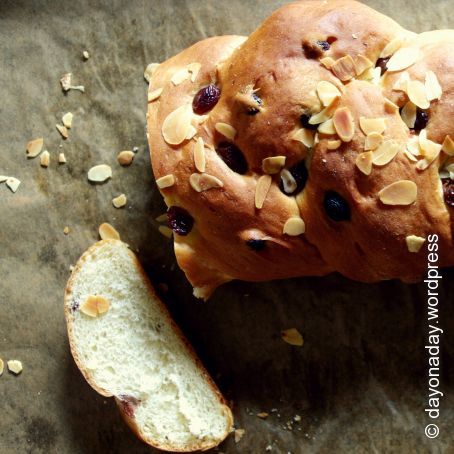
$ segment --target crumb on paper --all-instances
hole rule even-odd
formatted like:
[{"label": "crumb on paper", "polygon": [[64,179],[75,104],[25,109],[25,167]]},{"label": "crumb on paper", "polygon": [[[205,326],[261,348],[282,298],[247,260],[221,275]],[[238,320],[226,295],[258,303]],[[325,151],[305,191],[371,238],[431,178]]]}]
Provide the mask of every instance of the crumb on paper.
[{"label": "crumb on paper", "polygon": [[107,223],[102,223],[99,227],[98,231],[99,233],[100,238],[103,240],[109,239],[113,239],[120,240],[120,235],[119,233],[111,224]]},{"label": "crumb on paper", "polygon": [[12,373],[16,375],[18,375],[22,372],[23,368],[22,362],[18,360],[8,360],[7,363],[8,370]]},{"label": "crumb on paper", "polygon": [[256,414],[256,416],[262,419],[264,419],[268,418],[269,414],[270,413],[264,412],[260,412]]},{"label": "crumb on paper", "polygon": [[4,362],[0,357],[0,377],[3,374],[4,370]]},{"label": "crumb on paper", "polygon": [[243,436],[244,436],[245,432],[245,430],[243,429],[235,429],[234,432],[234,437],[235,443],[239,443]]},{"label": "crumb on paper", "polygon": [[121,208],[125,206],[127,202],[127,198],[125,194],[120,194],[120,195],[112,199],[112,203],[115,208]]},{"label": "crumb on paper", "polygon": [[65,126],[58,124],[56,124],[56,128],[63,138],[64,139],[66,140],[69,136],[68,130]]},{"label": "crumb on paper", "polygon": [[66,159],[65,155],[62,151],[61,153],[60,151],[58,159],[59,164],[65,164],[67,162]]},{"label": "crumb on paper", "polygon": [[88,60],[90,57],[90,55],[88,51],[86,50],[85,49],[82,53],[82,55],[84,60]]},{"label": "crumb on paper", "polygon": [[75,86],[71,85],[72,79],[72,73],[66,73],[61,77],[60,81],[62,88],[64,92],[68,92],[70,90],[77,90],[83,92],[85,92],[85,87],[81,85]]},{"label": "crumb on paper", "polygon": [[304,342],[301,333],[295,328],[292,328],[281,331],[281,333],[282,339],[287,343],[291,345],[298,346],[302,346]]},{"label": "crumb on paper", "polygon": [[71,112],[68,112],[62,116],[62,122],[65,128],[69,129],[72,127],[73,115]]},{"label": "crumb on paper", "polygon": [[31,140],[27,143],[26,150],[26,154],[28,158],[34,158],[40,154],[42,150],[43,146],[43,138],[38,138],[36,139]]},{"label": "crumb on paper", "polygon": [[14,177],[8,177],[6,181],[6,184],[10,189],[13,193],[15,193],[19,187],[21,183],[22,182],[18,179]]},{"label": "crumb on paper", "polygon": [[67,235],[70,233],[70,228],[67,226],[65,226],[63,230],[63,232],[66,236]]},{"label": "crumb on paper", "polygon": [[46,150],[45,150],[41,153],[40,158],[40,163],[41,167],[47,168],[49,166],[50,162],[50,155],[48,151]]}]

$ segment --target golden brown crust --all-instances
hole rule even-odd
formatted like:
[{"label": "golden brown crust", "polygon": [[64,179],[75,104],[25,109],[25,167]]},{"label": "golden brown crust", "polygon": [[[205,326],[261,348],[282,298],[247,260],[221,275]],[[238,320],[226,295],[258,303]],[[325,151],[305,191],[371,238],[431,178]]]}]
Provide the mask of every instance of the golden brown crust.
[{"label": "golden brown crust", "polygon": [[[408,251],[406,237],[413,235],[424,238],[437,233],[440,245],[440,266],[453,265],[454,259],[450,211],[440,194],[439,168],[448,162],[442,151],[426,169],[417,168],[425,159],[422,153],[413,162],[406,151],[407,143],[420,132],[410,130],[398,112],[409,100],[409,93],[393,90],[394,83],[406,70],[411,80],[424,82],[428,72],[433,71],[443,89],[442,97],[430,101],[427,137],[440,146],[447,135],[454,137],[453,119],[454,73],[452,51],[454,31],[429,32],[418,35],[405,30],[392,20],[362,4],[351,0],[314,0],[291,3],[276,11],[246,41],[236,37],[218,37],[200,42],[160,65],[151,79],[150,91],[163,87],[162,95],[148,106],[148,127],[153,169],[156,179],[172,173],[176,184],[161,190],[167,204],[185,208],[195,220],[193,230],[186,236],[175,234],[175,252],[179,264],[194,287],[196,296],[207,298],[218,285],[231,279],[260,281],[306,275],[322,275],[335,271],[357,280],[368,282],[395,278],[410,282],[420,279],[426,267],[424,248],[418,253]],[[163,125],[168,115],[184,104],[190,104],[197,90],[213,82],[221,89],[220,99],[201,125],[195,123],[195,138],[170,146],[163,134]],[[293,136],[301,128],[300,115],[317,115],[324,107],[318,88],[321,81],[331,83],[342,95],[332,103],[328,119],[339,109],[348,113],[334,117],[353,120],[352,137],[344,136],[339,119],[334,132],[318,133],[314,144],[303,144]],[[271,156],[285,156],[287,169],[305,160],[310,173],[305,187],[296,197],[289,197],[279,189],[279,174],[272,175],[272,182],[261,209],[255,206],[257,182],[264,175],[262,161]],[[366,135],[360,123],[361,117],[382,119],[386,127],[382,139],[386,144],[396,143],[397,155],[385,163],[373,165],[369,176],[361,172],[356,164],[359,155],[365,152]],[[190,176],[198,171],[194,165],[193,154],[197,137],[204,139],[207,164],[205,172],[221,181],[222,187],[198,193],[191,184]],[[410,180],[418,186],[416,200],[408,205],[391,206],[380,201],[379,191],[400,180]],[[379,58],[388,57],[407,47],[419,49],[418,58],[406,68],[376,76]],[[215,151],[216,145],[225,140],[235,143],[247,160],[248,172],[243,175],[231,170]],[[331,190],[341,195],[350,206],[351,218],[341,222],[331,219],[323,205],[326,194]],[[170,81],[175,73],[194,61],[202,66],[195,81],[186,80],[176,86]],[[305,233],[294,237],[282,233],[287,219],[300,216],[304,221]],[[230,124],[237,134],[228,140],[219,132],[218,123]],[[264,239],[267,245],[259,251],[251,249],[246,242],[250,239]],[[250,116],[252,93],[261,98],[255,114]]]}]

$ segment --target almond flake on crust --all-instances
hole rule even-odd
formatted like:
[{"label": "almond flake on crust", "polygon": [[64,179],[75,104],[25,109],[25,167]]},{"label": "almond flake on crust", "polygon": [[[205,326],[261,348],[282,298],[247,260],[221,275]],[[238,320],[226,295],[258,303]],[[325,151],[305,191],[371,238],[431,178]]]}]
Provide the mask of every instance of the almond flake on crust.
[{"label": "almond flake on crust", "polygon": [[50,155],[48,151],[46,150],[45,150],[41,153],[40,158],[40,165],[45,168],[46,168],[49,166],[50,160]]},{"label": "almond flake on crust", "polygon": [[337,103],[333,102],[333,103],[322,110],[316,114],[312,115],[309,120],[309,124],[314,125],[316,125],[324,122],[328,120],[333,117],[333,116],[335,109]]},{"label": "almond flake on crust", "polygon": [[382,134],[376,132],[372,132],[368,134],[367,134],[364,147],[366,151],[370,150],[374,150],[383,142],[384,138]]},{"label": "almond flake on crust", "polygon": [[355,162],[357,167],[362,173],[369,176],[372,170],[372,163],[373,155],[372,151],[369,151],[358,154]]},{"label": "almond flake on crust", "polygon": [[190,176],[189,180],[191,187],[197,192],[203,192],[211,189],[220,188],[224,186],[223,182],[216,177],[205,173],[194,173]]},{"label": "almond flake on crust", "polygon": [[399,36],[387,43],[387,44],[382,51],[380,55],[380,58],[386,58],[391,56],[398,50],[402,47],[405,42],[405,38]]},{"label": "almond flake on crust", "polygon": [[262,175],[258,180],[256,185],[255,196],[255,207],[258,209],[262,209],[269,190],[272,182],[272,177],[269,175]]},{"label": "almond flake on crust", "polygon": [[324,107],[331,105],[334,100],[341,96],[340,90],[333,84],[327,81],[320,81],[317,85],[316,90],[318,95],[321,102]]},{"label": "almond flake on crust", "polygon": [[448,135],[447,135],[444,140],[442,146],[442,151],[449,156],[454,156],[454,140]]},{"label": "almond flake on crust", "polygon": [[20,180],[14,177],[8,177],[6,181],[6,184],[10,189],[14,194],[16,192],[21,182]]},{"label": "almond flake on crust", "polygon": [[325,57],[319,60],[320,62],[325,68],[330,69],[334,65],[335,61],[332,57]]},{"label": "almond flake on crust", "polygon": [[196,169],[200,172],[205,172],[206,166],[205,146],[203,138],[199,137],[196,142],[194,146],[193,153],[194,164]]},{"label": "almond flake on crust", "polygon": [[219,122],[215,124],[215,128],[217,132],[229,139],[233,141],[235,137],[237,132],[235,128],[229,124],[221,122]]},{"label": "almond flake on crust", "polygon": [[407,84],[407,93],[410,101],[418,107],[422,109],[428,109],[430,106],[430,102],[427,95],[425,85],[421,82],[417,80],[410,80]]},{"label": "almond flake on crust", "polygon": [[295,328],[292,328],[281,331],[281,336],[283,340],[287,343],[291,345],[298,346],[302,346],[304,342],[301,333]]},{"label": "almond flake on crust", "polygon": [[392,56],[386,65],[388,72],[395,72],[400,71],[406,69],[411,66],[419,60],[420,54],[418,49],[413,47],[399,48]]},{"label": "almond flake on crust", "polygon": [[336,110],[333,116],[333,121],[334,127],[340,139],[344,142],[350,142],[354,136],[355,130],[353,119],[351,112],[347,107],[343,107]]},{"label": "almond flake on crust", "polygon": [[170,187],[174,185],[176,181],[174,175],[172,174],[168,174],[157,179],[156,182],[157,186],[161,189],[169,188]]},{"label": "almond flake on crust", "polygon": [[132,151],[128,150],[125,150],[120,152],[117,156],[117,160],[119,164],[123,166],[127,166],[131,165],[134,159],[135,155]]},{"label": "almond flake on crust", "polygon": [[68,112],[62,116],[62,120],[63,126],[69,129],[72,127],[73,115],[71,112]]},{"label": "almond flake on crust", "polygon": [[119,233],[111,224],[107,223],[102,223],[99,227],[98,231],[99,235],[102,240],[110,239],[114,239],[118,240],[120,239],[120,235]]},{"label": "almond flake on crust", "polygon": [[341,140],[328,140],[327,143],[327,149],[330,150],[335,150],[339,148],[341,146],[342,142]]},{"label": "almond flake on crust", "polygon": [[353,59],[350,55],[347,55],[335,61],[335,63],[331,66],[331,70],[337,78],[344,82],[351,80],[352,78],[356,76],[356,72],[355,63]]},{"label": "almond flake on crust", "polygon": [[191,74],[190,80],[192,81],[190,82],[195,82],[197,76],[201,68],[201,64],[197,62],[193,62],[195,63],[190,63],[187,67],[188,72]]},{"label": "almond flake on crust", "polygon": [[406,241],[407,247],[409,252],[414,253],[415,253],[419,252],[426,240],[426,238],[421,237],[413,235],[410,235],[406,237]]},{"label": "almond flake on crust", "polygon": [[385,118],[370,118],[360,117],[359,121],[361,130],[363,131],[366,136],[371,133],[374,132],[381,134],[385,131],[386,125]]},{"label": "almond flake on crust", "polygon": [[93,167],[89,169],[87,176],[88,176],[88,180],[92,182],[99,182],[97,183],[103,182],[107,180],[112,177],[112,171],[110,166],[105,164],[101,164]]},{"label": "almond flake on crust", "polygon": [[403,151],[404,155],[412,162],[418,162],[418,160],[413,154],[409,152],[407,148],[406,147]]},{"label": "almond flake on crust", "polygon": [[308,129],[302,128],[301,128],[297,130],[291,135],[291,140],[297,141],[302,143],[302,144],[308,148],[312,148],[314,144],[314,132]]},{"label": "almond flake on crust", "polygon": [[89,295],[85,301],[81,304],[80,309],[81,312],[90,317],[95,318],[102,314],[106,313],[109,309],[110,305],[109,301],[104,297],[99,295]]},{"label": "almond flake on crust", "polygon": [[17,360],[8,360],[7,363],[8,370],[12,373],[16,375],[19,375],[23,370],[23,366],[21,361]]},{"label": "almond flake on crust", "polygon": [[149,83],[154,73],[160,64],[158,63],[150,63],[146,68],[144,72],[144,76],[145,80]]},{"label": "almond flake on crust", "polygon": [[385,98],[385,111],[389,113],[394,113],[399,111],[399,107],[397,105],[387,98]]},{"label": "almond flake on crust", "polygon": [[32,140],[27,143],[26,152],[26,154],[28,158],[34,158],[40,154],[42,150],[44,141],[43,142],[43,138],[39,138]]},{"label": "almond flake on crust", "polygon": [[290,236],[298,236],[304,233],[305,231],[305,224],[303,219],[299,217],[290,217],[285,223],[283,229],[283,233]]},{"label": "almond flake on crust", "polygon": [[410,79],[409,73],[405,71],[399,77],[394,84],[392,88],[393,91],[402,91],[406,93],[407,91],[407,86]]},{"label": "almond flake on crust", "polygon": [[150,103],[158,99],[161,95],[163,91],[163,88],[158,88],[156,89],[148,92],[147,98],[148,102],[149,103]]},{"label": "almond flake on crust", "polygon": [[174,73],[170,81],[174,84],[173,85],[177,86],[186,80],[190,79],[190,74],[187,67],[186,67],[179,70]]},{"label": "almond flake on crust", "polygon": [[401,112],[401,117],[404,122],[407,126],[410,129],[414,128],[415,123],[416,121],[417,113],[417,109],[416,105],[412,102],[408,101],[402,109]]},{"label": "almond flake on crust", "polygon": [[413,204],[417,198],[417,186],[413,181],[409,180],[399,180],[387,186],[380,191],[379,190],[378,196],[381,202],[386,205],[390,205],[394,206],[399,205],[405,206]]},{"label": "almond flake on crust", "polygon": [[120,194],[120,195],[112,199],[112,203],[115,208],[121,208],[125,206],[127,202],[127,198],[125,194]]},{"label": "almond flake on crust", "polygon": [[379,166],[383,166],[387,164],[393,160],[401,148],[400,144],[394,140],[386,140],[375,150],[373,152],[373,157],[372,161],[374,165]]},{"label": "almond flake on crust", "polygon": [[189,128],[188,132],[185,139],[188,140],[192,139],[197,133],[197,129],[191,124]]},{"label": "almond flake on crust", "polygon": [[272,156],[274,157],[269,157],[262,160],[262,168],[263,172],[270,175],[279,173],[281,170],[285,165],[286,160],[286,156]]},{"label": "almond flake on crust", "polygon": [[438,157],[442,149],[442,145],[427,139],[427,132],[425,129],[420,132],[419,138],[419,145],[422,155],[424,159],[419,161],[416,166],[418,170],[424,170],[428,168]]},{"label": "almond flake on crust", "polygon": [[178,145],[185,141],[188,134],[190,132],[192,116],[192,108],[191,104],[184,104],[169,114],[165,119],[162,126],[162,134],[165,141],[170,145]]},{"label": "almond flake on crust", "polygon": [[442,88],[435,73],[432,71],[427,71],[425,79],[425,89],[427,97],[429,101],[439,100],[442,95]]},{"label": "almond flake on crust", "polygon": [[365,71],[374,66],[374,63],[369,59],[363,55],[362,54],[358,54],[355,58],[354,62],[355,64],[355,68],[356,76],[359,76],[365,72]]},{"label": "almond flake on crust", "polygon": [[320,124],[318,128],[318,132],[321,134],[332,135],[336,134],[336,130],[334,126],[333,119],[330,119]]}]

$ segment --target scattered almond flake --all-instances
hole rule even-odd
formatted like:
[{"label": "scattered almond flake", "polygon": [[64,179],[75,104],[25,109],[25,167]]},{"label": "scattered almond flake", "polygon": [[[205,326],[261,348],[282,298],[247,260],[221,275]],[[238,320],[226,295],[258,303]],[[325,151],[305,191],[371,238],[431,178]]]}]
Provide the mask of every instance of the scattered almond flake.
[{"label": "scattered almond flake", "polygon": [[304,146],[308,148],[312,148],[314,144],[314,132],[308,129],[302,128],[300,128],[293,133],[290,138],[295,141],[301,142]]},{"label": "scattered almond flake", "polygon": [[189,140],[193,138],[197,133],[197,129],[191,124],[188,131],[186,138],[186,140]]},{"label": "scattered almond flake", "polygon": [[68,129],[66,127],[59,124],[56,124],[56,127],[59,132],[63,138],[64,139],[66,140],[67,139],[69,135],[68,133]]},{"label": "scattered almond flake", "polygon": [[163,88],[159,88],[148,92],[148,103],[150,103],[158,99],[161,95],[163,91]]},{"label": "scattered almond flake", "polygon": [[363,80],[368,81],[372,83],[374,83],[376,82],[373,82],[375,77],[375,69],[377,69],[372,67],[367,69],[363,72],[363,73],[358,76],[357,75],[358,80]]},{"label": "scattered almond flake", "polygon": [[109,309],[110,305],[109,301],[104,297],[99,295],[89,295],[85,301],[84,301],[80,307],[80,311],[86,315],[90,317],[95,318],[102,314],[106,313]]},{"label": "scattered almond flake", "polygon": [[255,194],[255,207],[258,209],[262,209],[264,202],[266,198],[272,182],[272,177],[269,175],[262,175],[257,182]]},{"label": "scattered almond flake", "polygon": [[385,108],[386,112],[391,113],[395,113],[395,112],[399,111],[399,107],[397,105],[387,98],[385,98]]},{"label": "scattered almond flake", "polygon": [[370,150],[374,150],[382,143],[384,138],[382,134],[376,132],[372,132],[368,134],[367,134],[364,147],[366,151]]},{"label": "scattered almond flake", "polygon": [[256,416],[262,419],[266,419],[269,415],[269,413],[265,412],[260,412],[256,414]]},{"label": "scattered almond flake", "polygon": [[173,174],[168,174],[157,179],[156,182],[157,186],[161,189],[169,188],[175,184],[175,178]]},{"label": "scattered almond flake", "polygon": [[304,233],[305,231],[305,225],[304,220],[299,217],[290,217],[285,223],[283,229],[283,233],[288,235],[291,236],[298,236]]},{"label": "scattered almond flake", "polygon": [[234,432],[234,437],[235,443],[239,443],[243,436],[244,436],[245,432],[245,430],[243,429],[235,429]]},{"label": "scattered almond flake", "polygon": [[227,138],[233,141],[236,135],[236,129],[232,126],[226,123],[219,122],[215,124],[215,129],[221,134]]},{"label": "scattered almond flake", "polygon": [[20,180],[14,177],[8,177],[6,181],[6,184],[10,189],[14,194],[16,192],[21,182]]},{"label": "scattered almond flake", "polygon": [[444,140],[442,146],[442,151],[449,156],[454,156],[454,140],[448,135],[447,135]]},{"label": "scattered almond flake", "polygon": [[400,36],[399,36],[388,42],[388,43],[382,51],[380,55],[380,58],[385,58],[389,57],[394,54],[397,50],[401,48],[405,42],[404,38]]},{"label": "scattered almond flake", "polygon": [[113,239],[118,240],[120,239],[120,235],[119,233],[111,224],[107,223],[102,223],[99,227],[98,231],[99,235],[102,240]]},{"label": "scattered almond flake", "polygon": [[327,149],[330,150],[335,150],[339,148],[341,146],[342,142],[341,140],[328,140],[327,143]]},{"label": "scattered almond flake", "polygon": [[385,118],[370,118],[360,117],[359,124],[360,122],[360,127],[366,136],[371,133],[375,132],[379,134],[383,133],[386,128]]},{"label": "scattered almond flake", "polygon": [[197,125],[203,124],[209,117],[209,115],[200,115],[194,114],[192,118],[192,121]]},{"label": "scattered almond flake", "polygon": [[370,81],[372,84],[376,85],[380,85],[381,79],[381,69],[380,67],[376,67],[372,69],[372,77]]},{"label": "scattered almond flake", "polygon": [[120,195],[112,199],[112,203],[115,208],[121,208],[125,206],[127,202],[127,197],[124,195],[126,194],[120,194]]},{"label": "scattered almond flake", "polygon": [[293,418],[294,421],[296,422],[300,422],[301,420],[301,416],[299,415],[295,415]]},{"label": "scattered almond flake", "polygon": [[71,112],[68,112],[62,116],[62,122],[64,126],[65,127],[69,129],[72,127],[73,115]]},{"label": "scattered almond flake", "polygon": [[406,157],[411,161],[414,162],[418,162],[418,160],[413,154],[408,151],[408,149],[404,149],[403,152]]},{"label": "scattered almond flake", "polygon": [[188,67],[186,67],[179,70],[174,73],[171,79],[172,84],[176,86],[177,86],[186,80],[188,80],[190,76],[190,74],[187,68]]},{"label": "scattered almond flake", "polygon": [[400,76],[396,81],[392,87],[393,91],[402,91],[406,93],[407,91],[407,86],[410,79],[409,73],[405,71]]},{"label": "scattered almond flake", "polygon": [[0,176],[0,183],[3,183],[7,181],[8,177],[9,176],[1,175]]},{"label": "scattered almond flake", "polygon": [[22,372],[23,368],[22,362],[18,360],[8,360],[7,363],[8,371],[16,375],[18,375]]},{"label": "scattered almond flake", "polygon": [[320,100],[323,106],[326,107],[330,105],[334,100],[341,96],[340,90],[333,84],[327,81],[320,81],[317,85],[316,90]]},{"label": "scattered almond flake", "polygon": [[50,160],[50,153],[46,150],[44,150],[40,156],[40,165],[45,168],[46,168],[49,166]]},{"label": "scattered almond flake", "polygon": [[265,449],[265,451],[266,451],[269,452],[267,451],[272,451],[272,446],[271,445],[267,445]]},{"label": "scattered almond flake", "polygon": [[320,124],[318,128],[318,132],[321,134],[325,134],[330,135],[336,134],[336,131],[334,127],[333,119],[330,119]]},{"label": "scattered almond flake", "polygon": [[88,60],[90,57],[90,55],[88,51],[86,50],[85,49],[82,53],[82,55],[84,60]]},{"label": "scattered almond flake", "polygon": [[357,34],[353,33],[352,36],[353,39],[358,39],[358,38]]},{"label": "scattered almond flake", "polygon": [[63,232],[66,236],[67,235],[70,233],[70,228],[67,226],[65,226],[63,230]]},{"label": "scattered almond flake", "polygon": [[59,155],[58,160],[59,164],[63,164],[67,162],[66,159],[66,158],[63,152],[60,152]]},{"label": "scattered almond flake", "polygon": [[336,61],[330,68],[334,75],[339,78],[343,82],[351,80],[356,74],[355,63],[353,59],[350,55],[346,55]]},{"label": "scattered almond flake", "polygon": [[362,173],[366,175],[370,175],[372,170],[372,165],[373,155],[372,151],[369,151],[358,154],[355,162],[357,167]]},{"label": "scattered almond flake", "polygon": [[320,138],[318,132],[315,132],[314,139],[314,146],[315,146],[320,142]]},{"label": "scattered almond flake", "polygon": [[190,176],[189,180],[191,187],[197,192],[203,192],[211,189],[220,188],[224,186],[222,181],[216,177],[208,174],[202,173],[203,174],[198,173],[194,173]]},{"label": "scattered almond flake", "polygon": [[196,62],[195,62],[193,63],[192,63],[187,66],[187,70],[191,73],[191,79],[190,77],[191,82],[195,82],[197,76],[201,68],[201,64]]},{"label": "scattered almond flake", "polygon": [[152,76],[160,64],[158,63],[150,63],[146,68],[144,72],[144,76],[145,80],[149,83],[151,79]]},{"label": "scattered almond flake", "polygon": [[369,59],[363,55],[362,54],[358,54],[355,58],[354,62],[355,66],[356,76],[358,76],[362,74],[368,69],[374,67],[374,63]]},{"label": "scattered almond flake", "polygon": [[121,151],[117,156],[117,160],[119,164],[123,166],[127,166],[131,165],[134,159],[135,155],[133,152],[129,150],[124,150],[126,151]]},{"label": "scattered almond flake", "polygon": [[422,109],[427,109],[430,107],[430,103],[427,97],[425,85],[421,82],[416,80],[410,80],[407,84],[407,93],[410,100],[412,102],[418,107]]},{"label": "scattered almond flake", "polygon": [[196,169],[200,172],[205,172],[206,166],[205,147],[203,138],[199,137],[196,142],[194,146],[193,153],[194,164]]},{"label": "scattered almond flake", "polygon": [[353,119],[351,112],[347,107],[343,107],[336,110],[333,116],[333,121],[334,127],[340,139],[344,142],[349,142],[352,140],[355,131]]},{"label": "scattered almond flake", "polygon": [[425,79],[425,89],[427,98],[429,101],[438,100],[442,97],[442,89],[439,83],[438,79],[436,75],[433,71],[427,71]]},{"label": "scattered almond flake", "polygon": [[172,238],[173,234],[173,230],[168,227],[163,225],[161,225],[158,227],[158,231],[164,236],[168,238]]},{"label": "scattered almond flake", "polygon": [[373,152],[373,159],[372,161],[374,165],[379,166],[383,166],[387,164],[392,161],[402,147],[399,143],[393,140],[386,140],[375,150]]},{"label": "scattered almond flake", "polygon": [[409,252],[414,253],[418,253],[421,248],[427,239],[425,238],[413,235],[410,235],[406,237],[406,241],[407,247]]},{"label": "scattered almond flake", "polygon": [[87,176],[88,176],[88,180],[92,182],[103,182],[107,180],[112,177],[112,171],[110,166],[105,164],[101,164],[93,167],[89,170]]},{"label": "scattered almond flake", "polygon": [[70,89],[77,90],[83,92],[85,92],[85,87],[81,85],[77,86],[75,86],[71,85],[72,73],[68,73],[64,74],[60,80],[60,81],[63,91],[68,92],[66,91],[72,90]]},{"label": "scattered almond flake", "polygon": [[293,176],[288,169],[283,169],[280,174],[281,179],[283,184],[284,191],[286,194],[290,194],[294,192],[296,190],[297,186],[296,180],[295,180]]},{"label": "scattered almond flake", "polygon": [[413,47],[399,48],[392,56],[386,65],[388,72],[395,72],[403,70],[411,66],[416,63],[420,56],[418,49]]},{"label": "scattered almond flake", "polygon": [[43,142],[43,138],[39,138],[32,140],[27,143],[26,152],[26,154],[28,158],[34,158],[40,154],[42,150],[44,141]]},{"label": "scattered almond flake", "polygon": [[292,328],[281,331],[281,336],[283,340],[287,343],[291,345],[298,346],[302,346],[304,342],[302,336],[299,331],[295,328]]},{"label": "scattered almond flake", "polygon": [[0,377],[3,374],[4,370],[4,363],[2,359],[0,357]]},{"label": "scattered almond flake", "polygon": [[156,221],[160,223],[167,222],[168,218],[168,217],[167,213],[164,213],[155,218]]},{"label": "scattered almond flake", "polygon": [[164,121],[162,127],[162,134],[166,142],[171,145],[178,145],[185,141],[188,134],[190,132],[192,115],[192,108],[191,104],[184,104],[169,114]]},{"label": "scattered almond flake", "polygon": [[263,172],[270,175],[279,173],[281,170],[285,165],[286,160],[286,156],[272,156],[274,157],[269,157],[262,160],[262,168]]},{"label": "scattered almond flake", "polygon": [[442,145],[427,139],[427,129],[421,130],[418,138],[421,151],[421,155],[423,156],[431,162],[437,158],[442,149]]},{"label": "scattered almond flake", "polygon": [[320,63],[328,69],[332,69],[330,68],[334,65],[335,61],[333,58],[329,57],[325,57],[321,59],[320,58]]},{"label": "scattered almond flake", "polygon": [[309,124],[314,125],[322,123],[328,120],[333,116],[335,109],[337,103],[333,102],[331,105],[325,108],[321,111],[318,113],[311,116],[309,120]]},{"label": "scattered almond flake", "polygon": [[69,268],[70,272],[73,272],[75,268],[75,266],[74,265],[70,265]]},{"label": "scattered almond flake", "polygon": [[379,190],[378,196],[381,202],[386,205],[405,205],[403,206],[409,205],[415,202],[417,198],[417,186],[413,181],[409,180],[399,180],[387,186],[380,191]]},{"label": "scattered almond flake", "polygon": [[415,156],[420,156],[421,154],[421,150],[419,144],[419,137],[417,136],[412,136],[408,139],[406,147],[409,152]]},{"label": "scattered almond flake", "polygon": [[140,147],[134,146],[132,150],[133,152],[137,154],[138,150],[139,152],[139,148]]},{"label": "scattered almond flake", "polygon": [[416,105],[412,102],[408,101],[402,109],[401,112],[401,117],[404,122],[407,126],[410,129],[415,128],[414,127],[416,120],[417,113],[417,109]]}]

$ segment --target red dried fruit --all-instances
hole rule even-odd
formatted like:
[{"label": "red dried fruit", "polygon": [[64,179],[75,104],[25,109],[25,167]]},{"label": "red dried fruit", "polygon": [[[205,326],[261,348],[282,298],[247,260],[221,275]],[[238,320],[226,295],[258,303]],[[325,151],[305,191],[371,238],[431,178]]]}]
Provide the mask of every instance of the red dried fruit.
[{"label": "red dried fruit", "polygon": [[173,232],[179,235],[184,236],[188,235],[193,228],[194,220],[190,214],[183,208],[176,206],[170,206],[167,212],[168,222],[169,227],[173,230]]},{"label": "red dried fruit", "polygon": [[231,170],[240,174],[245,174],[248,170],[248,165],[243,154],[239,148],[235,144],[228,142],[222,142],[217,145],[216,150],[218,154]]},{"label": "red dried fruit", "polygon": [[454,181],[449,178],[444,178],[446,179],[442,179],[442,183],[443,189],[444,199],[447,205],[451,206],[449,207],[454,207]]},{"label": "red dried fruit", "polygon": [[221,90],[215,85],[211,84],[199,90],[195,97],[194,97],[192,105],[194,113],[200,115],[204,114],[212,109],[216,105],[219,100],[221,94]]}]

